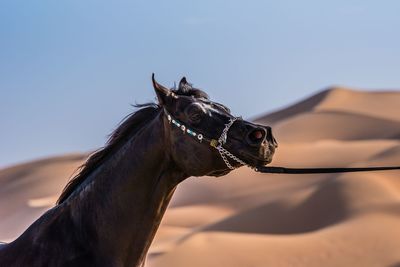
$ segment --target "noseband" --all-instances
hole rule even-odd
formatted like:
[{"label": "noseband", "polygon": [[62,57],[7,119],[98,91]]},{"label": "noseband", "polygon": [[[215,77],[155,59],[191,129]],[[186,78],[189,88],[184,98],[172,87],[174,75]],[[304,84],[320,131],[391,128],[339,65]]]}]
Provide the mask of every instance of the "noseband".
[{"label": "noseband", "polygon": [[204,141],[208,142],[210,146],[216,149],[225,163],[228,168],[232,170],[236,168],[229,163],[228,157],[240,164],[240,166],[246,165],[253,169],[253,167],[249,165],[234,155],[222,146],[227,142],[227,135],[229,130],[234,123],[239,117],[230,118],[229,122],[225,126],[218,140],[205,137],[202,133],[197,133],[189,128],[181,122],[176,119],[170,115],[164,108],[164,112],[166,115],[169,123],[181,129],[184,134],[187,134],[197,139],[201,143]]}]

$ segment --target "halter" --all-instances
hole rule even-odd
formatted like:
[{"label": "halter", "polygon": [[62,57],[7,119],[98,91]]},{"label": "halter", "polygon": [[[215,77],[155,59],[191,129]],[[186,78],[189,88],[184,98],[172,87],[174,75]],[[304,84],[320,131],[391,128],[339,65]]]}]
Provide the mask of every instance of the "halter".
[{"label": "halter", "polygon": [[227,140],[227,135],[229,130],[234,123],[239,117],[234,117],[229,119],[229,122],[225,126],[218,140],[214,139],[210,139],[206,137],[201,133],[197,133],[189,128],[181,122],[173,117],[164,108],[164,111],[170,124],[171,124],[181,129],[184,134],[187,134],[197,139],[201,144],[204,140],[209,143],[209,145],[217,150],[228,168],[232,170],[236,169],[236,167],[232,166],[227,158],[230,158],[240,164],[240,166],[246,165],[253,168],[223,147]]}]

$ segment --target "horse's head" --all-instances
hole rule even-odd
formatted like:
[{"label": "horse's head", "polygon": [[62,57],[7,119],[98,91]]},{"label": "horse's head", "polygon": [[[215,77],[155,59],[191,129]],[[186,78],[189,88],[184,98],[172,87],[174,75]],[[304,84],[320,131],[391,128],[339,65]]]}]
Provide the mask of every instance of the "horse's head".
[{"label": "horse's head", "polygon": [[245,165],[252,167],[262,166],[271,162],[277,143],[273,136],[270,127],[252,123],[233,116],[228,108],[221,104],[211,101],[206,93],[199,89],[194,88],[183,77],[177,89],[169,89],[157,83],[153,76],[153,83],[160,106],[163,110],[165,126],[167,132],[166,136],[169,140],[171,156],[180,169],[190,176],[201,176],[205,175],[218,176],[225,175],[235,168]]}]

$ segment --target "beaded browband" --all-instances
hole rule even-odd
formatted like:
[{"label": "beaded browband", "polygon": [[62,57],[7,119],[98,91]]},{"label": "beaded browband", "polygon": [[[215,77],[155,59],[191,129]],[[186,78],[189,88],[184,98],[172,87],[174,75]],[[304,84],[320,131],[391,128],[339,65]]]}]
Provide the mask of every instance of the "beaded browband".
[{"label": "beaded browband", "polygon": [[186,126],[181,122],[172,117],[164,108],[164,111],[170,124],[171,124],[181,129],[184,134],[187,134],[197,139],[202,144],[203,140],[209,143],[211,147],[214,147],[218,151],[222,158],[228,168],[232,170],[237,167],[232,166],[229,161],[227,157],[232,159],[241,165],[245,165],[250,166],[240,159],[227,150],[223,146],[227,140],[227,135],[230,128],[233,124],[238,118],[236,117],[230,118],[229,122],[227,123],[218,140],[214,139],[210,139],[206,137],[201,133],[197,133]]}]

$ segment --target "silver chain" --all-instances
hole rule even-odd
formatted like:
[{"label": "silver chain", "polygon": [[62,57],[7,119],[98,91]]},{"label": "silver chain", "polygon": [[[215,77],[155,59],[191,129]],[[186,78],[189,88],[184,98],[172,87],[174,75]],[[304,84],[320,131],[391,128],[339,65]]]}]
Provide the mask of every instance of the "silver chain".
[{"label": "silver chain", "polygon": [[223,130],[219,139],[218,140],[219,143],[221,144],[225,144],[227,140],[227,134],[230,128],[237,119],[235,116],[234,118],[230,118],[230,119],[229,123],[226,124],[224,129]]},{"label": "silver chain", "polygon": [[243,161],[241,160],[224,148],[223,148],[221,144],[216,147],[216,148],[220,154],[227,167],[232,170],[236,168],[235,167],[231,165],[226,157],[227,156],[234,160],[242,165],[248,165]]},{"label": "silver chain", "polygon": [[224,129],[221,134],[220,138],[218,140],[219,145],[214,147],[217,149],[221,156],[227,167],[232,170],[236,168],[235,167],[231,165],[229,161],[226,156],[227,156],[242,165],[248,165],[243,161],[241,160],[223,147],[222,145],[226,143],[227,139],[227,134],[230,128],[233,124],[238,118],[235,117],[230,119],[229,123],[226,124]]}]

